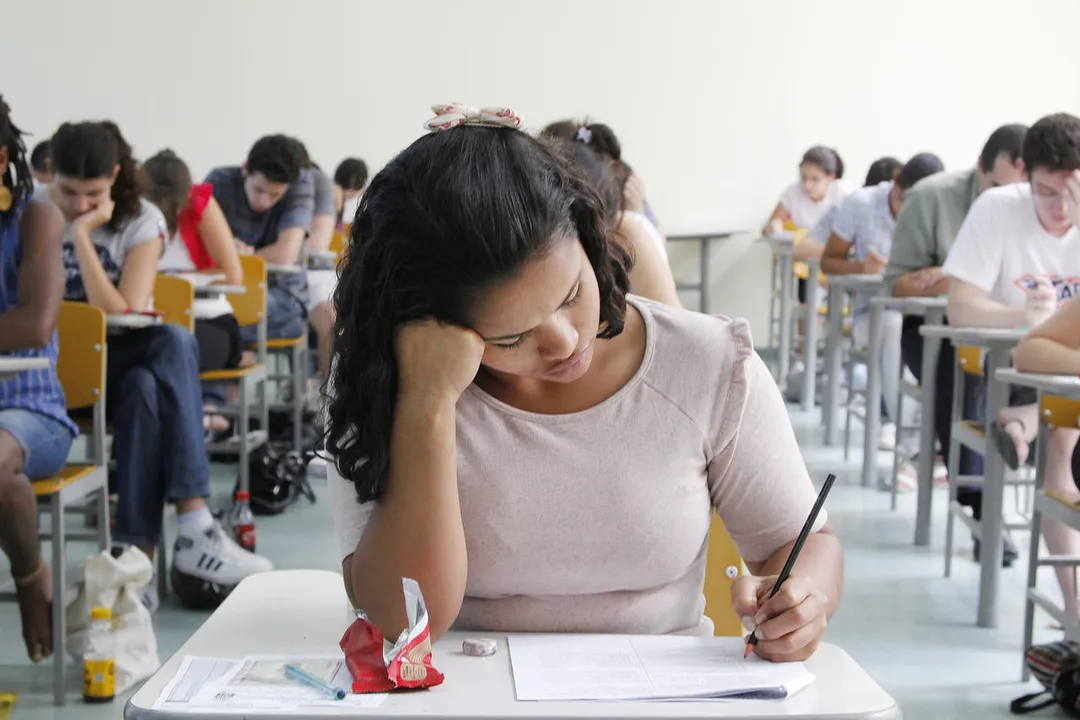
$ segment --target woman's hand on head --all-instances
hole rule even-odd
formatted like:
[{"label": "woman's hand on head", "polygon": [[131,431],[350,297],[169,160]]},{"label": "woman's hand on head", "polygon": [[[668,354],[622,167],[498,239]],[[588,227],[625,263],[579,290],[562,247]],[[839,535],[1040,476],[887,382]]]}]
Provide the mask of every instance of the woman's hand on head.
[{"label": "woman's hand on head", "polygon": [[827,627],[827,598],[817,587],[811,577],[793,574],[770,600],[769,595],[777,579],[776,575],[764,576],[742,575],[734,581],[731,591],[733,609],[741,619],[748,632],[756,629],[757,644],[754,651],[762,658],[774,662],[789,662],[807,659],[815,652]]},{"label": "woman's hand on head", "polygon": [[425,320],[404,325],[398,328],[395,338],[395,351],[399,374],[399,392],[428,401],[456,401],[474,380],[479,369],[484,350],[484,341],[475,331],[455,326],[445,325],[432,320]]},{"label": "woman's hand on head", "polygon": [[77,217],[72,224],[75,229],[85,230],[88,233],[108,223],[111,219],[115,208],[115,204],[111,197],[105,197],[97,206]]},{"label": "woman's hand on head", "polygon": [[645,186],[643,181],[638,174],[634,173],[628,177],[623,188],[623,203],[626,210],[644,214]]}]

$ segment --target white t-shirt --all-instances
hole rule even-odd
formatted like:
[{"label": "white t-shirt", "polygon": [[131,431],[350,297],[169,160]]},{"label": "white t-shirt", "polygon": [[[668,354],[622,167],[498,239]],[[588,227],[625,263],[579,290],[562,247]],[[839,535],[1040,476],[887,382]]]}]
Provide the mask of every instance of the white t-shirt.
[{"label": "white t-shirt", "polygon": [[624,211],[623,216],[632,222],[636,223],[643,232],[648,235],[662,252],[664,258],[668,258],[668,252],[665,239],[648,219],[645,215],[632,211]]},{"label": "white t-shirt", "polygon": [[[165,242],[165,248],[158,264],[159,271],[170,271],[195,272],[196,268],[185,243],[177,232],[173,237]],[[195,299],[192,306],[193,316],[197,319],[212,319],[233,313],[233,309],[226,295],[222,294],[211,297],[200,297]]]},{"label": "white t-shirt", "polygon": [[798,228],[812,228],[817,225],[831,208],[844,198],[851,193],[851,188],[841,181],[835,179],[829,186],[823,199],[816,201],[810,198],[798,182],[788,187],[780,197],[780,202]]},{"label": "white t-shirt", "polygon": [[1074,227],[1062,237],[1056,237],[1047,232],[1038,219],[1029,183],[1024,182],[990,189],[980,195],[966,217],[943,267],[946,274],[985,290],[991,300],[1015,308],[1024,308],[1027,293],[1039,279],[1045,278],[1054,284],[1060,302],[1072,299],[1080,288],[1080,230]]}]

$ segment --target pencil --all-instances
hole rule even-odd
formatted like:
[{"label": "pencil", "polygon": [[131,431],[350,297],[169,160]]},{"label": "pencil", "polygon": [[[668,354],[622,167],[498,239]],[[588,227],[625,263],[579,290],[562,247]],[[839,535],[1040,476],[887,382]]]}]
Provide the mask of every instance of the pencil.
[{"label": "pencil", "polygon": [[[831,472],[827,477],[814,505],[772,589],[769,594],[770,599],[775,596],[789,576],[792,569],[813,527],[836,478]],[[747,638],[744,654],[744,659],[748,658],[754,647],[758,642],[755,629]]]}]

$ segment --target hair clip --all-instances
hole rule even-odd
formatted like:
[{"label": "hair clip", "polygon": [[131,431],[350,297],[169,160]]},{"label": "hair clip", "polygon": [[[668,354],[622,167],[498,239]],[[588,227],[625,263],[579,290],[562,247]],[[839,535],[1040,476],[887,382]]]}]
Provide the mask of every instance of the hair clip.
[{"label": "hair clip", "polygon": [[587,145],[590,144],[593,136],[592,130],[586,126],[580,126],[575,136],[575,141],[581,142]]},{"label": "hair clip", "polygon": [[461,103],[439,104],[430,107],[436,116],[423,124],[426,130],[433,132],[443,131],[464,125],[488,127],[519,128],[522,123],[521,118],[508,108],[488,107],[478,108],[467,106]]}]

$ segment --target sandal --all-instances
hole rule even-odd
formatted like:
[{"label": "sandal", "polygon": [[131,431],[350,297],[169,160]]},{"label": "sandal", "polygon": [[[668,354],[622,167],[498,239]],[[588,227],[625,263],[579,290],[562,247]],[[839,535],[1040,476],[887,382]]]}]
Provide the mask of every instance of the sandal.
[{"label": "sandal", "polygon": [[1012,419],[1005,423],[995,422],[989,425],[990,438],[999,454],[1010,469],[1018,470],[1020,466],[1018,451],[1014,439],[1005,429],[1009,424],[1016,423],[1020,425],[1022,434],[1026,431],[1024,423],[1018,419]]}]

